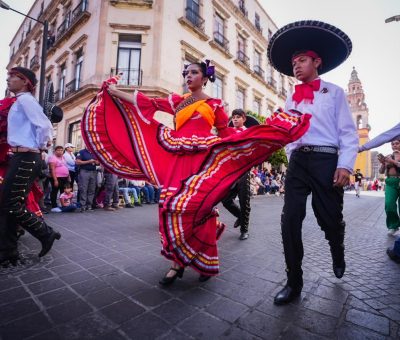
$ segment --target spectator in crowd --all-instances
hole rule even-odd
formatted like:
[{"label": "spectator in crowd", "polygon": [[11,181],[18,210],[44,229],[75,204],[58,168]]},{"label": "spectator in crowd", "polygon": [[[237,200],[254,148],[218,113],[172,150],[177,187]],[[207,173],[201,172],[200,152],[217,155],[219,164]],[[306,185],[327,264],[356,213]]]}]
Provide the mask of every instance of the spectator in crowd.
[{"label": "spectator in crowd", "polygon": [[133,187],[137,190],[139,196],[140,195],[143,193],[144,197],[144,202],[141,203],[151,204],[151,198],[150,194],[149,189],[146,185],[146,182],[144,181],[133,180],[132,183]]},{"label": "spectator in crowd", "polygon": [[104,206],[104,210],[109,211],[114,211],[120,208],[118,206],[119,198],[118,177],[114,174],[104,169],[104,179],[105,191]]},{"label": "spectator in crowd", "polygon": [[151,204],[157,204],[159,200],[160,196],[160,191],[159,187],[148,182],[145,182],[145,186],[148,190],[149,194],[149,199]]},{"label": "spectator in crowd", "polygon": [[[381,165],[379,172],[382,173],[386,172],[385,200],[386,222],[389,235],[394,235],[399,230],[400,224],[400,201],[399,203],[400,195],[400,139],[396,139],[391,142],[393,153],[385,158],[382,154],[378,154],[378,159]],[[378,186],[374,182],[374,186]]]},{"label": "spectator in crowd", "polygon": [[66,143],[64,147],[65,152],[64,153],[64,157],[66,161],[69,172],[71,188],[73,189],[74,183],[76,179],[76,155],[75,157],[74,152],[75,146],[70,143]]},{"label": "spectator in crowd", "polygon": [[61,212],[74,212],[77,208],[76,204],[72,203],[72,200],[74,196],[72,189],[71,183],[67,183],[64,188],[64,192],[60,195],[60,208]]},{"label": "spectator in crowd", "polygon": [[250,190],[251,196],[255,196],[257,195],[259,186],[258,185],[255,179],[256,176],[253,171],[252,173],[251,171],[250,176]]},{"label": "spectator in crowd", "polygon": [[92,205],[95,195],[97,175],[96,166],[100,164],[92,155],[86,147],[78,152],[76,159],[76,163],[80,169],[78,177],[78,183],[80,202],[80,210],[81,212],[93,210]]},{"label": "spectator in crowd", "polygon": [[51,183],[52,187],[51,196],[50,194],[51,200],[52,208],[58,208],[57,201],[57,197],[58,193],[64,192],[64,187],[70,180],[69,173],[66,161],[63,155],[64,150],[62,146],[56,146],[53,154],[48,160],[51,177]]},{"label": "spectator in crowd", "polygon": [[[118,183],[119,191],[122,194],[124,198],[125,207],[128,208],[132,208],[135,206],[141,206],[140,202],[139,201],[138,193],[136,189],[131,183],[131,181],[124,179],[120,179]],[[130,195],[132,195],[133,199],[134,205],[132,205]]]}]

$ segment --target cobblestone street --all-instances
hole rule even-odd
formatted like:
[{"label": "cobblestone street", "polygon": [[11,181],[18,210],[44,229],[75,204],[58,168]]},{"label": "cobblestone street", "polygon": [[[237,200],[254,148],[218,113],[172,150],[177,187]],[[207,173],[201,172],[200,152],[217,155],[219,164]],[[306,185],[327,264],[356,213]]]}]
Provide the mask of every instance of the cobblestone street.
[{"label": "cobblestone street", "polygon": [[157,207],[153,205],[111,212],[100,211],[81,213],[46,215],[47,222],[62,233],[62,239],[56,242],[51,253],[40,261],[36,256],[39,250],[39,243],[29,235],[22,237],[20,247],[26,262],[23,266],[0,269],[0,339],[113,339],[352,339],[395,339],[400,337],[400,266],[389,259],[384,251],[395,240],[386,233],[383,197],[363,196],[359,199],[353,195],[345,194],[345,219],[347,223],[346,244],[347,271],[342,280],[336,279],[333,274],[328,244],[316,223],[309,204],[303,231],[305,254],[303,265],[305,284],[301,299],[287,306],[273,306],[273,296],[286,283],[279,222],[283,199],[275,196],[258,196],[252,200],[250,238],[245,241],[238,241],[239,231],[233,228],[234,218],[221,206],[221,218],[228,226],[219,243],[222,274],[204,283],[198,282],[198,274],[189,270],[169,288],[160,288],[158,282],[170,265],[160,254]]}]

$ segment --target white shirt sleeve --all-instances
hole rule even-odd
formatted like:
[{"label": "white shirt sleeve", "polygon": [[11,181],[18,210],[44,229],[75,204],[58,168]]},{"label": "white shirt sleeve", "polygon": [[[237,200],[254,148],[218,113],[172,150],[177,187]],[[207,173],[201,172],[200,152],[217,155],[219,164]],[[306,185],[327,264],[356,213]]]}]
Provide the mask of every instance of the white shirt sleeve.
[{"label": "white shirt sleeve", "polygon": [[347,102],[345,93],[342,89],[338,89],[337,93],[336,104],[337,126],[337,130],[339,142],[339,156],[337,168],[342,168],[346,169],[352,173],[358,150],[358,136],[356,128]]},{"label": "white shirt sleeve", "polygon": [[390,142],[395,139],[400,137],[400,123],[390,129],[386,131],[374,138],[368,142],[361,146],[360,145],[359,152],[364,151],[381,146],[383,144]]},{"label": "white shirt sleeve", "polygon": [[40,148],[46,148],[48,142],[52,140],[53,136],[53,128],[51,123],[44,113],[43,109],[33,96],[24,95],[19,97],[19,102],[27,118],[31,124],[35,126],[36,130],[36,141]]}]

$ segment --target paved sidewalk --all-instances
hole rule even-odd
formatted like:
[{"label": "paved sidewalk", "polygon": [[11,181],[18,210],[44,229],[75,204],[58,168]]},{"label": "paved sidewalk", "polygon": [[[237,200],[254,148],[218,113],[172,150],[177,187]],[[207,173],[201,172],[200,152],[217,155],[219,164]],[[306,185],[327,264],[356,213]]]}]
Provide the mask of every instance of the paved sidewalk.
[{"label": "paved sidewalk", "polygon": [[204,283],[197,282],[198,275],[191,270],[187,270],[182,278],[169,288],[160,288],[157,282],[165,273],[170,264],[159,255],[160,248],[157,221],[157,207],[153,205],[114,212],[96,211],[92,213],[51,214],[46,217],[50,224],[62,232],[63,238],[56,243],[51,253],[39,262],[36,256],[39,250],[39,243],[28,235],[22,238],[20,247],[25,257],[26,265],[13,268],[0,269],[0,339],[111,339],[297,339],[395,339],[400,337],[400,266],[388,259],[385,250],[394,240],[386,234],[383,198],[345,195],[347,273],[342,280],[336,279],[332,272],[328,245],[310,210],[304,223],[303,236],[305,247],[304,271],[305,275],[305,287],[300,300],[287,306],[273,306],[273,297],[285,282],[284,266],[279,223],[283,198],[261,196],[252,199],[250,238],[245,241],[238,241],[239,231],[232,228],[235,219],[220,207],[222,220],[229,226],[220,241],[221,275]]}]

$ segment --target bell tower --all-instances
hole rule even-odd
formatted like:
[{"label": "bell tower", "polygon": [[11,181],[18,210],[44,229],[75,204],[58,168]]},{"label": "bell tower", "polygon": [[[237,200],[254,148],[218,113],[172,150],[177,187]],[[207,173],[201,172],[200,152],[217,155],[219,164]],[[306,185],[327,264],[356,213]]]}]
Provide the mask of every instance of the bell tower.
[{"label": "bell tower", "polygon": [[[348,85],[347,96],[348,101],[359,136],[359,146],[369,141],[369,136],[370,126],[368,122],[369,116],[369,110],[365,101],[365,94],[362,85],[355,67],[353,67]],[[355,170],[360,169],[361,173],[367,178],[371,177],[371,160],[370,151],[369,151],[358,154],[354,168]]]}]

